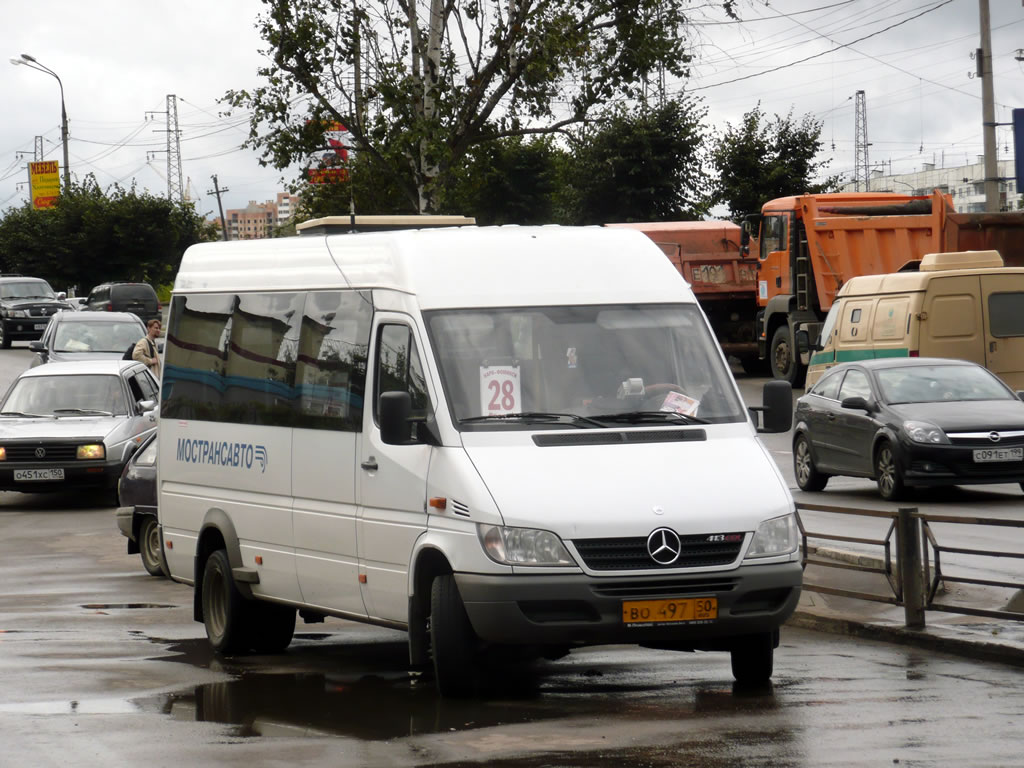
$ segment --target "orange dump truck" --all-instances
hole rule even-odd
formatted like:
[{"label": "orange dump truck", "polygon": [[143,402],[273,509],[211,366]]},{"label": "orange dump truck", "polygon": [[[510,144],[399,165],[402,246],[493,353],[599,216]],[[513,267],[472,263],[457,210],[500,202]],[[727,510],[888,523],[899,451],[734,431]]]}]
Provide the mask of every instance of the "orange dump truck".
[{"label": "orange dump truck", "polygon": [[912,196],[889,193],[840,193],[784,197],[765,203],[759,216],[748,217],[743,226],[743,252],[750,255],[758,264],[756,334],[761,359],[767,358],[773,376],[801,386],[810,351],[796,347],[797,331],[805,330],[812,345],[818,338],[823,320],[841,286],[852,277],[916,269],[924,254],[971,250],[999,250],[1007,266],[1024,266],[1024,212],[992,214],[955,214],[951,198],[937,191],[929,196]]},{"label": "orange dump truck", "polygon": [[725,353],[737,357],[749,373],[758,370],[764,365],[760,362],[755,332],[757,259],[741,254],[741,227],[728,221],[609,223],[605,226],[636,229],[644,233],[658,245],[677,269],[690,284]]}]

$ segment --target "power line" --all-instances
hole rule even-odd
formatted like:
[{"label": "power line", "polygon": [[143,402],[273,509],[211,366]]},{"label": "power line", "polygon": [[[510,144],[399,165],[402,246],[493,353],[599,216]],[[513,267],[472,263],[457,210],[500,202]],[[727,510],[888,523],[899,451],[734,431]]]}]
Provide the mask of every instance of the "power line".
[{"label": "power line", "polygon": [[704,86],[688,89],[689,92],[695,92],[747,80],[782,70],[820,57],[841,49],[849,47],[864,40],[877,36],[923,16],[953,2],[955,0],[944,0],[941,3],[916,15],[845,44],[841,44],[829,50],[813,54],[802,59],[775,67],[756,73]]}]

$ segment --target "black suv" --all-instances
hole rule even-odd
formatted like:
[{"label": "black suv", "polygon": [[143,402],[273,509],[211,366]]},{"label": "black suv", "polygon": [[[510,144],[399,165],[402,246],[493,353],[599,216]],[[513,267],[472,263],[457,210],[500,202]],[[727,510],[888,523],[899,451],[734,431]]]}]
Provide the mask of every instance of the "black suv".
[{"label": "black suv", "polygon": [[89,294],[84,309],[91,311],[131,312],[147,323],[151,319],[162,319],[162,308],[153,287],[146,283],[120,282],[111,282],[95,286]]},{"label": "black suv", "polygon": [[14,340],[39,340],[51,316],[60,310],[72,308],[63,299],[63,294],[57,295],[45,280],[38,278],[3,274],[0,278],[0,348],[8,349]]}]

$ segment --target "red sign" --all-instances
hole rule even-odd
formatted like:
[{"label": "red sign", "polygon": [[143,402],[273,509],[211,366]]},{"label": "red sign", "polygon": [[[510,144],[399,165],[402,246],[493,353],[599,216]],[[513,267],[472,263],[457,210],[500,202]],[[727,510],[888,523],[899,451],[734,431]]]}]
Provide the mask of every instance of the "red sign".
[{"label": "red sign", "polygon": [[310,184],[319,184],[344,182],[348,177],[347,165],[351,156],[351,134],[344,125],[338,122],[324,123],[324,138],[326,146],[310,158],[310,166],[307,170],[307,179]]}]

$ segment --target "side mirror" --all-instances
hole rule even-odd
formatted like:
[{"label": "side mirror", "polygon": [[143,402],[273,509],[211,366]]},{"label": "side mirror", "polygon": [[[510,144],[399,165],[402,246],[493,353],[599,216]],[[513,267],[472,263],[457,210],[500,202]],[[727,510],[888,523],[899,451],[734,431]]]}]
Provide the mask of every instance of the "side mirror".
[{"label": "side mirror", "polygon": [[872,410],[870,403],[864,397],[858,396],[851,396],[843,399],[840,404],[843,409],[853,409],[869,411]]},{"label": "side mirror", "polygon": [[1024,401],[1024,391],[1017,391],[1016,393],[1017,397],[1023,401]]},{"label": "side mirror", "polygon": [[798,351],[802,353],[807,351],[814,352],[821,351],[823,348],[819,340],[812,341],[809,332],[805,329],[800,329],[796,331],[795,337]]},{"label": "side mirror", "polygon": [[66,292],[57,292],[56,296],[58,300],[63,301],[67,298],[67,296]]},{"label": "side mirror", "polygon": [[144,413],[150,412],[156,409],[157,405],[157,401],[153,400],[142,400],[144,401],[139,401],[138,405],[141,412]]},{"label": "side mirror", "polygon": [[158,353],[163,353],[164,349],[164,342],[162,341],[158,341],[157,344],[157,349]]},{"label": "side mirror", "polygon": [[46,349],[44,343],[40,340],[30,341],[29,346],[30,350],[41,354],[45,357]]},{"label": "side mirror", "polygon": [[788,381],[775,380],[764,383],[762,400],[764,405],[760,408],[749,409],[764,412],[764,427],[758,427],[758,432],[771,433],[779,433],[788,432],[792,426],[793,415],[792,392],[792,386]]},{"label": "side mirror", "polygon": [[411,398],[408,392],[400,391],[380,393],[378,404],[378,414],[380,422],[381,438],[385,444],[394,445],[410,444],[410,432]]}]

